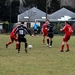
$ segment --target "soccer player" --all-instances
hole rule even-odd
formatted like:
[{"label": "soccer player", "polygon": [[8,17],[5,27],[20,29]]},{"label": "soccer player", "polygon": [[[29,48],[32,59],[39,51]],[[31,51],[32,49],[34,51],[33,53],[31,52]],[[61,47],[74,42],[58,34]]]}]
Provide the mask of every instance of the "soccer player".
[{"label": "soccer player", "polygon": [[21,22],[20,26],[18,26],[16,30],[15,35],[17,34],[18,36],[19,47],[18,48],[18,53],[20,53],[20,50],[21,42],[24,42],[25,44],[25,51],[27,54],[28,50],[27,52],[27,47],[28,45],[27,40],[25,36],[25,35],[29,33],[31,36],[31,32],[24,26],[24,22]]},{"label": "soccer player", "polygon": [[50,24],[49,20],[47,20],[48,22],[47,28],[48,30],[47,41],[47,45],[50,47],[52,47],[52,42],[54,41],[52,41],[54,34],[53,30],[53,26],[54,25]]},{"label": "soccer player", "polygon": [[38,27],[39,27],[37,23],[36,25],[36,21],[33,27],[34,31],[34,35],[36,36],[38,31]]},{"label": "soccer player", "polygon": [[14,34],[16,30],[17,26],[12,30],[11,34],[10,32],[10,37],[11,41],[6,44],[6,49],[8,46],[8,45],[12,44],[15,40],[16,42],[16,50],[18,47],[18,42],[17,41],[18,39]]},{"label": "soccer player", "polygon": [[42,26],[42,31],[43,37],[42,42],[45,43],[45,38],[48,34],[48,28],[47,30],[48,21],[46,20],[44,24]]},{"label": "soccer player", "polygon": [[67,22],[66,20],[65,25],[62,29],[59,30],[65,33],[62,41],[61,52],[64,52],[64,46],[66,42],[67,51],[66,49],[66,53],[67,52],[71,49],[69,49],[69,45],[68,42],[73,32],[73,28],[72,27],[68,21]]}]

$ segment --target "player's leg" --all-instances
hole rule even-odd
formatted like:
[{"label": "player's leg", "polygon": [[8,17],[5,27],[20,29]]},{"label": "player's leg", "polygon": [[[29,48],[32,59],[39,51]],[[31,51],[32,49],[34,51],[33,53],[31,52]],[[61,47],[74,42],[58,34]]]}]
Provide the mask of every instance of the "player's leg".
[{"label": "player's leg", "polygon": [[52,42],[52,36],[53,38],[52,34],[48,34],[48,37],[47,42],[49,47],[53,47],[51,46],[52,44],[51,40]]},{"label": "player's leg", "polygon": [[19,37],[14,36],[14,40],[16,41],[16,48],[17,50],[19,45],[18,38]]},{"label": "player's leg", "polygon": [[34,36],[36,36],[36,30],[34,28]]},{"label": "player's leg", "polygon": [[71,49],[69,49],[69,45],[68,42],[66,42],[66,46],[67,48],[66,52],[67,52]]},{"label": "player's leg", "polygon": [[42,42],[45,43],[45,39],[48,34],[48,33],[44,31],[43,34],[43,38]]},{"label": "player's leg", "polygon": [[19,43],[20,42],[16,41],[16,49],[18,49]]},{"label": "player's leg", "polygon": [[65,43],[66,42],[62,41],[61,50],[61,52],[64,52],[64,47]]},{"label": "player's leg", "polygon": [[49,37],[49,47],[53,47],[50,45],[52,45],[51,40],[52,42],[52,38]]},{"label": "player's leg", "polygon": [[52,46],[53,40],[52,42],[52,38],[51,37],[50,46]]},{"label": "player's leg", "polygon": [[53,41],[52,40],[54,36],[53,32],[50,37],[50,48],[52,45]]},{"label": "player's leg", "polygon": [[8,45],[12,44],[14,41],[13,37],[10,37],[11,41],[6,44],[6,49],[8,46]]},{"label": "player's leg", "polygon": [[66,41],[66,36],[65,34],[62,40],[61,52],[65,51],[64,50],[64,46]]},{"label": "player's leg", "polygon": [[27,53],[28,52],[27,49],[28,45],[27,40],[26,38],[22,38],[22,42],[26,43],[25,44],[25,52]]},{"label": "player's leg", "polygon": [[27,53],[28,52],[27,49],[28,44],[29,43],[25,42],[25,52]]},{"label": "player's leg", "polygon": [[49,46],[49,34],[47,34],[47,46]]},{"label": "player's leg", "polygon": [[34,35],[36,36],[38,34],[36,28],[34,31]]},{"label": "player's leg", "polygon": [[19,42],[18,47],[18,53],[20,53],[21,42]]},{"label": "player's leg", "polygon": [[25,46],[25,50],[26,54],[28,51],[27,50],[28,44],[26,38],[24,38]]},{"label": "player's leg", "polygon": [[45,43],[45,34],[43,32],[43,36],[42,43]]},{"label": "player's leg", "polygon": [[47,46],[49,46],[49,37],[47,37]]},{"label": "player's leg", "polygon": [[68,41],[70,38],[70,36],[68,36],[66,40],[66,46],[67,50],[66,51],[67,53],[70,49],[69,50],[69,45]]},{"label": "player's leg", "polygon": [[18,43],[19,41],[18,46],[18,53],[20,53],[21,41],[22,39],[18,37]]}]

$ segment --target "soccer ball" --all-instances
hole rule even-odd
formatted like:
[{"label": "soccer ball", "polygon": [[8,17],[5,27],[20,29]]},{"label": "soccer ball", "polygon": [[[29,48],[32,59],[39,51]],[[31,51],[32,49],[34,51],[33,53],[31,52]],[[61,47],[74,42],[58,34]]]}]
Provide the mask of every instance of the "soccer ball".
[{"label": "soccer ball", "polygon": [[28,45],[28,48],[31,49],[32,47],[32,45]]}]

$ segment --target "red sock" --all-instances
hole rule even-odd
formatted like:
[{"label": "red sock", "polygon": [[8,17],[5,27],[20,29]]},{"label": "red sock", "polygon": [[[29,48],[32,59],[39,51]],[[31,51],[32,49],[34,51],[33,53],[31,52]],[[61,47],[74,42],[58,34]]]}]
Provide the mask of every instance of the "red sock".
[{"label": "red sock", "polygon": [[64,50],[64,43],[61,48],[61,50]]},{"label": "red sock", "polygon": [[13,42],[8,42],[8,45],[12,43]]},{"label": "red sock", "polygon": [[19,44],[20,43],[16,42],[16,49],[18,49]]},{"label": "red sock", "polygon": [[42,40],[43,43],[45,43],[45,40]]},{"label": "red sock", "polygon": [[69,44],[66,44],[67,50],[69,50]]}]

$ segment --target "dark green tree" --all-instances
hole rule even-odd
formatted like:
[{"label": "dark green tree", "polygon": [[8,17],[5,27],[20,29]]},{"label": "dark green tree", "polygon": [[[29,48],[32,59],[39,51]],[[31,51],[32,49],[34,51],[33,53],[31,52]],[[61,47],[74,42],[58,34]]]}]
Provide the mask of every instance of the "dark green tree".
[{"label": "dark green tree", "polygon": [[60,2],[57,0],[52,0],[50,4],[50,8],[48,8],[49,11],[47,12],[52,13],[60,9]]},{"label": "dark green tree", "polygon": [[11,23],[16,23],[17,21],[17,16],[19,13],[19,7],[20,3],[19,0],[13,0],[10,7],[10,17]]},{"label": "dark green tree", "polygon": [[25,0],[26,4],[24,3],[23,3],[25,7],[30,6],[31,7],[36,6],[36,2],[37,4],[36,0]]},{"label": "dark green tree", "polygon": [[8,13],[9,15],[9,9],[5,3],[5,0],[1,0],[3,1],[0,1],[0,20],[4,20],[2,21],[9,19]]},{"label": "dark green tree", "polygon": [[38,9],[42,10],[42,11],[46,12],[46,0],[36,0],[37,3],[36,4]]}]

